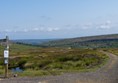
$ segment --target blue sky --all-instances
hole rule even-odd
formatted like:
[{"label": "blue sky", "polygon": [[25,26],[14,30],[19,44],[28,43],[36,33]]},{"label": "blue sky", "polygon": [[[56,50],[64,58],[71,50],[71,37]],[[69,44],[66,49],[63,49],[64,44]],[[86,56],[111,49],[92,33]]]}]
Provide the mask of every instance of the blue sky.
[{"label": "blue sky", "polygon": [[7,35],[12,39],[40,39],[59,38],[68,38],[86,36],[96,35],[109,34],[113,34],[118,33],[118,4],[118,0],[0,0],[0,38],[6,37],[4,36]]}]

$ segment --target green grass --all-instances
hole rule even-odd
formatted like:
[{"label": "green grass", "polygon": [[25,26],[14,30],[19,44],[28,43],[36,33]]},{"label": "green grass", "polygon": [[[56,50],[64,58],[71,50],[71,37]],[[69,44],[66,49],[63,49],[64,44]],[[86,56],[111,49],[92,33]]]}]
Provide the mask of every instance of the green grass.
[{"label": "green grass", "polygon": [[104,50],[114,54],[118,56],[118,48],[113,48],[115,49],[108,49]]},{"label": "green grass", "polygon": [[[31,46],[28,46],[15,44],[11,46],[10,51],[10,56],[16,56],[15,58],[11,58],[9,61],[9,69],[16,68],[14,67],[19,67],[23,69],[25,71],[21,73],[17,73],[21,76],[34,76],[51,75],[58,75],[63,73],[72,72],[78,72],[93,71],[97,69],[103,65],[108,59],[109,58],[105,55],[96,50],[88,49],[79,49],[75,48],[71,49],[65,48],[43,48]],[[2,58],[0,61],[0,66],[2,66],[3,63],[4,65]],[[0,68],[2,71],[3,69],[0,67]]]},{"label": "green grass", "polygon": [[0,75],[4,73],[4,69],[3,66],[0,66]]}]

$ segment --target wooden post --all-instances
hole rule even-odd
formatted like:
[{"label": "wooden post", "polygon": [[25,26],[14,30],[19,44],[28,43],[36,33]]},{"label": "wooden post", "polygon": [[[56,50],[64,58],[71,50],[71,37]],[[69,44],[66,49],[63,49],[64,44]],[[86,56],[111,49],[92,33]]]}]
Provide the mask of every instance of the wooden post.
[{"label": "wooden post", "polygon": [[5,78],[8,78],[8,64],[5,64]]},{"label": "wooden post", "polygon": [[[5,78],[8,78],[8,63],[9,51],[9,39],[7,35],[6,38],[6,47],[4,53],[4,58],[5,62],[4,60],[5,64]],[[7,51],[6,55],[5,52],[5,51]]]}]

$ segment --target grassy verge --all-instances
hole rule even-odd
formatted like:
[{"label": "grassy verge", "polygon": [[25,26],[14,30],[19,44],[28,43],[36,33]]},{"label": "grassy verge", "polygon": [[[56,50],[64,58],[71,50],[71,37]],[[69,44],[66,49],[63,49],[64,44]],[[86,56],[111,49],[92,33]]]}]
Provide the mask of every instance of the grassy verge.
[{"label": "grassy verge", "polygon": [[[104,54],[101,53],[96,50],[88,49],[77,49],[59,48],[46,48],[32,47],[28,47],[16,45],[15,45],[11,48],[10,55],[13,56],[17,56],[15,57],[10,59],[9,62],[9,69],[15,68],[18,67],[22,68],[24,71],[21,73],[15,72],[20,76],[35,76],[52,75],[57,75],[69,72],[81,72],[94,71],[105,64],[108,59],[108,57]],[[0,60],[0,65],[4,64],[3,63],[3,60]]]}]

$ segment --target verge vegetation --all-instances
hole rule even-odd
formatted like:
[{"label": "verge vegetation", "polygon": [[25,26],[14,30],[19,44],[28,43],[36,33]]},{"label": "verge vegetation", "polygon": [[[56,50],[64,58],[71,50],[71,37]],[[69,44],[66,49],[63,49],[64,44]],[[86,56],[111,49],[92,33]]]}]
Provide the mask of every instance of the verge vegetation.
[{"label": "verge vegetation", "polygon": [[[14,68],[19,67],[24,70],[23,71],[22,73],[16,72],[21,76],[33,76],[50,75],[56,75],[68,72],[74,72],[91,71],[95,70],[100,67],[101,67],[101,65],[105,64],[105,63],[108,59],[108,57],[104,54],[103,54],[98,51],[94,49],[89,49],[67,48],[42,48],[31,46],[21,45],[17,44],[13,44],[10,48],[10,56],[11,58],[9,60],[9,70],[11,73],[11,69]],[[4,58],[0,58],[0,74],[3,74],[4,69],[3,65],[4,63],[3,59]],[[0,56],[2,57],[3,55],[2,56],[3,47],[0,47],[1,49]]]}]

